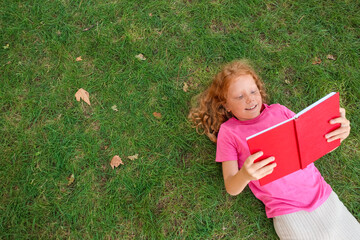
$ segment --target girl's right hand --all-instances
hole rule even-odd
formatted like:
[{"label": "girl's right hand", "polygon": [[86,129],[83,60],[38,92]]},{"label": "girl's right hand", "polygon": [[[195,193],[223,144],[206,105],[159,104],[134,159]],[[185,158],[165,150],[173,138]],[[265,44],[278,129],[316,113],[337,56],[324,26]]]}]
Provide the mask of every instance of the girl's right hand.
[{"label": "girl's right hand", "polygon": [[249,156],[245,161],[243,165],[240,170],[246,179],[250,180],[248,181],[254,180],[258,180],[273,172],[273,170],[276,166],[276,163],[272,163],[275,159],[274,157],[270,157],[255,163],[253,162],[264,154],[261,151],[256,153]]}]

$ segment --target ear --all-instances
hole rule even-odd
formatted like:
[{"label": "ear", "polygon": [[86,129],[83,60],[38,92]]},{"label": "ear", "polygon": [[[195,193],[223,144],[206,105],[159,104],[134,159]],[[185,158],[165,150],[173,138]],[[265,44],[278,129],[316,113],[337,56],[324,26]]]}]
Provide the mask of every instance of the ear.
[{"label": "ear", "polygon": [[227,112],[231,112],[230,108],[229,110],[227,103],[226,105],[226,101],[223,105],[223,106]]}]

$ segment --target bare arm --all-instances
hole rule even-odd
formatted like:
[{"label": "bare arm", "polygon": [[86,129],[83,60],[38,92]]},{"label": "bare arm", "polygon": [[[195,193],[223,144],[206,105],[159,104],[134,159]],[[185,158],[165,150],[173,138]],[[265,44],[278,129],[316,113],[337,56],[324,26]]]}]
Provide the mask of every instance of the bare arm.
[{"label": "bare arm", "polygon": [[256,163],[253,162],[264,154],[261,152],[259,152],[249,156],[245,161],[241,169],[239,171],[237,161],[227,161],[222,163],[223,174],[226,191],[231,195],[236,195],[240,194],[251,180],[257,180],[271,173],[276,165],[276,163],[268,164],[273,161],[274,161],[274,157],[270,157]]}]

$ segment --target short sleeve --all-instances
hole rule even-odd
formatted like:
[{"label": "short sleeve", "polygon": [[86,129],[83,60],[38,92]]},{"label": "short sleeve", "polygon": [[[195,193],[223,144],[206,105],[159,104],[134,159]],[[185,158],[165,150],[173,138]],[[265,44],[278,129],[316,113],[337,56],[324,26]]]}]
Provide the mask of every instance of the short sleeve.
[{"label": "short sleeve", "polygon": [[228,129],[221,126],[218,134],[217,141],[216,158],[216,162],[233,161],[237,161],[238,159],[237,145],[234,137]]},{"label": "short sleeve", "polygon": [[282,105],[278,105],[282,108],[281,109],[286,117],[289,118],[291,118],[295,116],[296,114],[292,111],[290,110],[286,107]]}]

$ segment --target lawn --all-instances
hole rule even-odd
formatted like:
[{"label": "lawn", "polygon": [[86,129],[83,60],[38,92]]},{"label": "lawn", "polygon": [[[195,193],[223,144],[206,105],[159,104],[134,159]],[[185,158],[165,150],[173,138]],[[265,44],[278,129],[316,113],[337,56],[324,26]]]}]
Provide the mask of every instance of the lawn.
[{"label": "lawn", "polygon": [[[248,58],[253,62],[266,85],[271,103],[280,103],[297,112],[332,91],[340,91],[341,104],[347,111],[347,117],[351,120],[352,133],[340,148],[324,157],[316,163],[323,176],[354,216],[360,221],[360,153],[359,149],[360,129],[360,5],[358,1],[229,1],[224,0],[202,1],[190,0],[164,1],[97,0],[89,1],[0,1],[0,239],[277,239],[271,219],[267,219],[261,202],[254,197],[248,188],[241,194],[235,197],[228,195],[224,188],[220,165],[214,162],[216,146],[203,135],[198,135],[186,118],[197,94],[205,90],[222,64],[238,58]],[[75,94],[80,87],[89,92],[91,105],[76,101]],[[124,164],[114,169],[109,164],[114,155],[120,156]],[[135,154],[139,157],[130,161]]]}]

